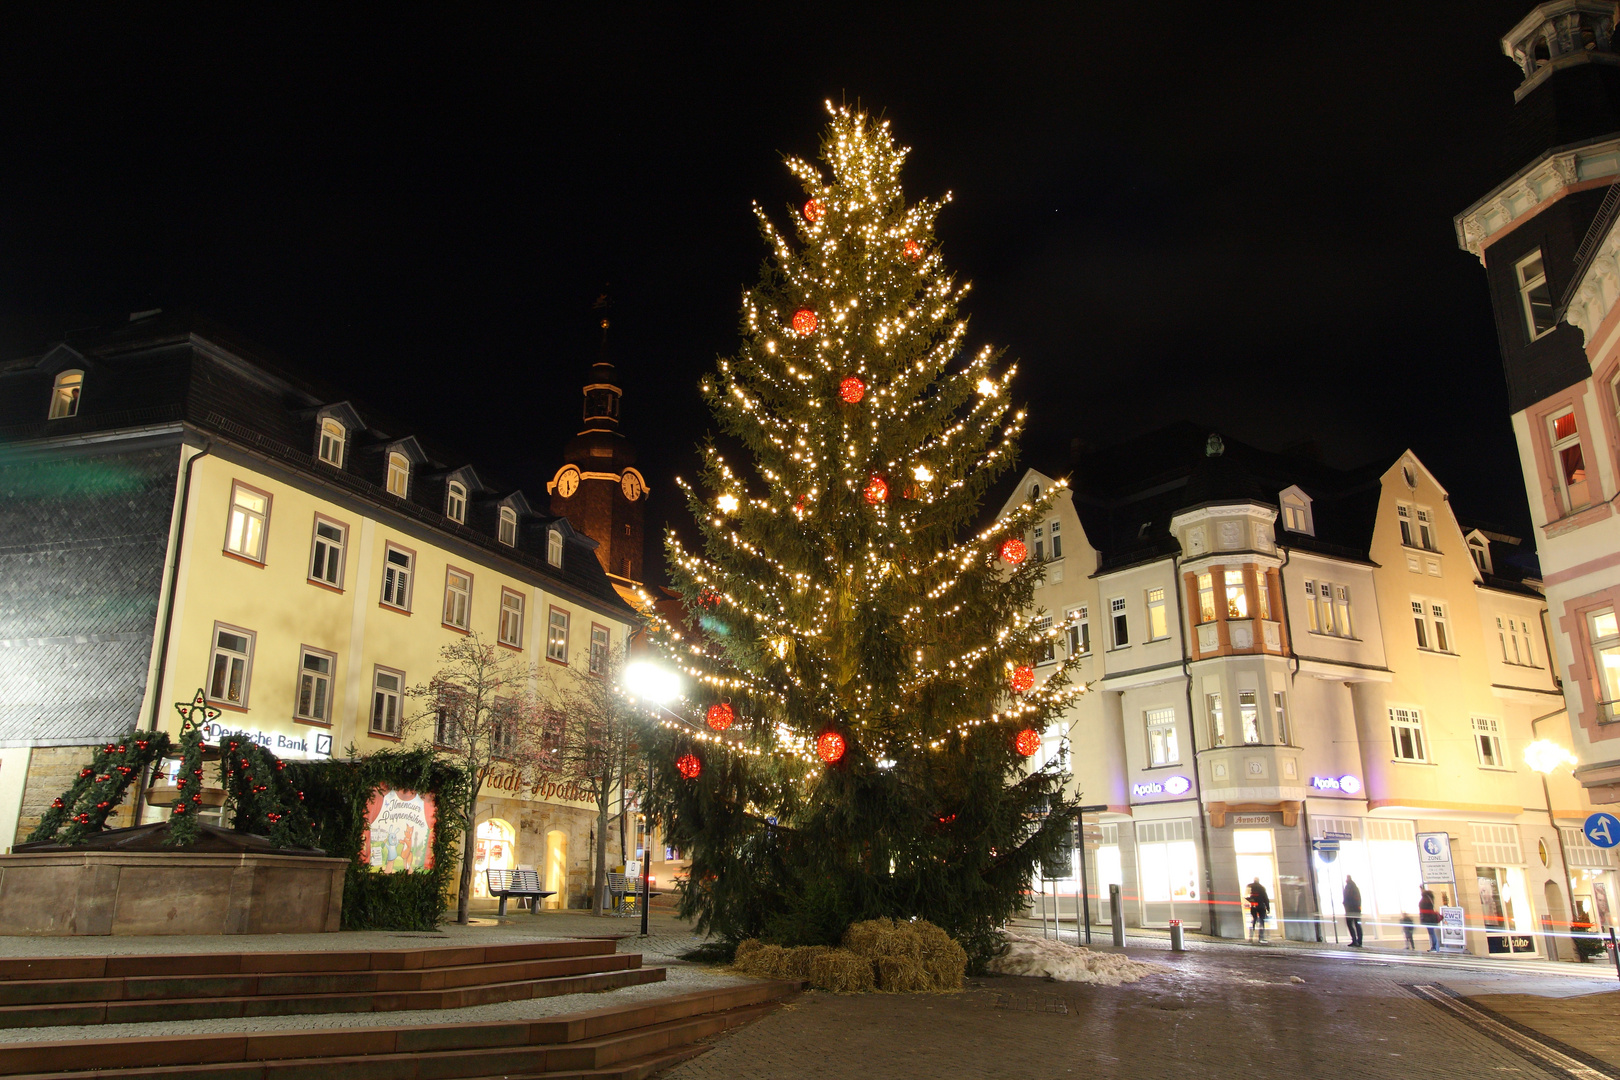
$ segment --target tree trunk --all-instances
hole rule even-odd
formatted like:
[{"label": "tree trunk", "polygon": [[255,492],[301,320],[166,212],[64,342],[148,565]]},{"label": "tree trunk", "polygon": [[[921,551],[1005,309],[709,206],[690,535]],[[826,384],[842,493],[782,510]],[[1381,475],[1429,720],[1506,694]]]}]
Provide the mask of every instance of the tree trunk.
[{"label": "tree trunk", "polygon": [[599,788],[598,801],[598,818],[596,831],[595,874],[592,904],[593,915],[604,915],[603,900],[606,883],[606,873],[605,864],[607,848],[608,817],[610,796],[605,784]]},{"label": "tree trunk", "polygon": [[458,907],[456,923],[466,926],[469,922],[469,905],[475,867],[476,797],[475,793],[465,817],[467,824],[463,839],[463,854],[458,895]]}]

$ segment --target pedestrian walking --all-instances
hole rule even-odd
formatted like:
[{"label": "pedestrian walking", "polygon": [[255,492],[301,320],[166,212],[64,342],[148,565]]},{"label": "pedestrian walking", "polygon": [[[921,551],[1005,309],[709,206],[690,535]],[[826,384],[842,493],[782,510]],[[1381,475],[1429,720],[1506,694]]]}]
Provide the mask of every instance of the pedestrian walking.
[{"label": "pedestrian walking", "polygon": [[1434,893],[1426,888],[1421,890],[1421,896],[1419,906],[1419,920],[1427,929],[1430,942],[1428,952],[1435,953],[1439,952],[1439,936],[1438,927],[1440,923],[1440,916],[1436,908]]},{"label": "pedestrian walking", "polygon": [[1361,924],[1362,902],[1360,891],[1352,876],[1346,874],[1342,896],[1347,926],[1350,934],[1350,947],[1362,947],[1362,931]]},{"label": "pedestrian walking", "polygon": [[1400,920],[1404,936],[1404,946],[1406,950],[1415,950],[1414,935],[1414,920],[1410,914],[1403,911],[1400,916]]},{"label": "pedestrian walking", "polygon": [[1251,930],[1259,942],[1264,943],[1266,939],[1266,921],[1269,915],[1270,899],[1267,891],[1256,875],[1248,888],[1247,898],[1250,914]]}]

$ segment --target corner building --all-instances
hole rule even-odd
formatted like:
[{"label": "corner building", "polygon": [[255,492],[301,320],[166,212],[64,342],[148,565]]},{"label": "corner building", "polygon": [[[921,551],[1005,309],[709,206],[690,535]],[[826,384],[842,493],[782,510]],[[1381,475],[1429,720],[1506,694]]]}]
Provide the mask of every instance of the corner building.
[{"label": "corner building", "polygon": [[[287,757],[328,757],[401,744],[407,713],[424,709],[406,691],[431,680],[443,646],[474,631],[533,666],[601,669],[635,622],[597,558],[597,543],[487,472],[376,415],[366,405],[294,374],[209,326],[150,312],[114,329],[76,334],[43,354],[0,365],[0,575],[7,602],[0,609],[0,830],[10,843],[25,837],[95,744],[137,728],[179,731],[175,704],[199,689],[224,715],[209,740],[240,731]],[[496,768],[480,799],[474,891],[483,894],[485,867],[534,866],[562,904],[587,896],[594,809],[565,783],[519,783],[513,768]]]},{"label": "corner building", "polygon": [[[1347,872],[1359,883],[1368,939],[1401,940],[1400,914],[1416,916],[1420,885],[1415,834],[1439,830],[1451,836],[1457,880],[1435,894],[1465,908],[1472,952],[1545,957],[1544,918],[1563,931],[1572,916],[1608,921],[1616,885],[1613,860],[1587,843],[1579,828],[1591,804],[1567,768],[1543,781],[1522,759],[1526,744],[1563,731],[1533,558],[1516,539],[1458,522],[1442,485],[1412,453],[1349,473],[1256,449],[1179,425],[1092,458],[1025,542],[1047,568],[1035,605],[1060,632],[1038,671],[1066,651],[1082,657],[1078,677],[1092,688],[1045,736],[1035,766],[1056,756],[1068,762],[1081,803],[1108,806],[1086,847],[1096,918],[1107,920],[1108,884],[1119,884],[1127,926],[1166,926],[1171,919],[1228,938],[1246,934],[1243,892],[1258,877],[1273,899],[1271,930],[1301,940],[1344,938],[1340,897]],[[1074,918],[1078,867],[1054,884],[1061,914]],[[1008,508],[1053,483],[1030,470]],[[1339,837],[1340,853],[1328,862],[1312,843]]]}]

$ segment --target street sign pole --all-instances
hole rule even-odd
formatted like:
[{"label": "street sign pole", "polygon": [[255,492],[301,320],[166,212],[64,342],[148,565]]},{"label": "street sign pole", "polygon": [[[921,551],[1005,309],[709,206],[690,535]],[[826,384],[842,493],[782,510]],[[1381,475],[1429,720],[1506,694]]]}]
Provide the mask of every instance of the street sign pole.
[{"label": "street sign pole", "polygon": [[1084,939],[1087,946],[1092,943],[1089,895],[1089,875],[1086,860],[1084,817],[1087,812],[1100,813],[1107,809],[1107,804],[1080,806],[1076,821],[1081,880],[1081,903],[1084,909]]}]

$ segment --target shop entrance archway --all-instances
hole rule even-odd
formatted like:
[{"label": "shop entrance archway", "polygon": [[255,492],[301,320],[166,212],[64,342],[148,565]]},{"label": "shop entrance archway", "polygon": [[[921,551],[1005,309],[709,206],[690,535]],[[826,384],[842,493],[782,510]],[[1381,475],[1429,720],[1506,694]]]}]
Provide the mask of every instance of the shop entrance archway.
[{"label": "shop entrance archway", "polygon": [[546,907],[561,908],[566,906],[568,877],[567,871],[568,839],[566,832],[559,830],[552,830],[547,833],[544,875],[544,889],[555,894],[545,900]]},{"label": "shop entrance archway", "polygon": [[491,818],[479,824],[475,831],[473,897],[488,897],[486,869],[512,869],[515,865],[515,831],[511,824],[501,819]]}]

